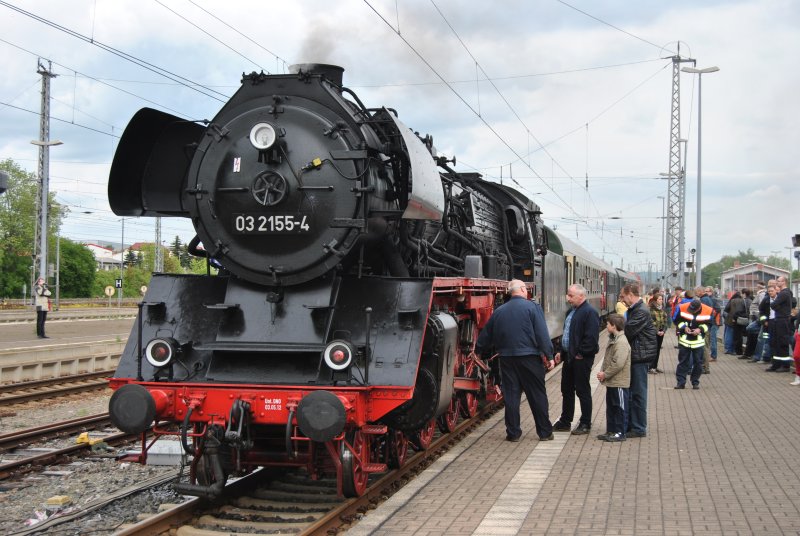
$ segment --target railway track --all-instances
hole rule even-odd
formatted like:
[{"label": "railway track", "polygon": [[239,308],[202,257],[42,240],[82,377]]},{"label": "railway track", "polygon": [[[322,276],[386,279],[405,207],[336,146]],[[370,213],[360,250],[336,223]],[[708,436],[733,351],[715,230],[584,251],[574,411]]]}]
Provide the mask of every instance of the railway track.
[{"label": "railway track", "polygon": [[410,456],[402,466],[370,481],[368,489],[361,497],[349,499],[338,498],[335,478],[314,480],[299,472],[267,473],[263,470],[233,482],[227,486],[221,503],[211,505],[199,499],[194,499],[117,532],[116,536],[135,536],[174,533],[177,526],[177,536],[201,536],[257,533],[330,534],[349,524],[358,516],[402,486],[402,482],[426,467],[502,405],[496,404],[483,407],[474,418],[460,422],[452,433],[435,435],[429,447]]},{"label": "railway track", "polygon": [[[91,445],[88,443],[80,443],[61,448],[49,450],[30,455],[27,455],[17,460],[12,460],[0,463],[0,480],[6,479],[30,467],[51,464],[57,461],[85,450],[91,450]],[[101,438],[105,443],[112,446],[127,443],[139,437],[120,432]]]},{"label": "railway track", "polygon": [[37,400],[50,399],[55,397],[108,388],[107,378],[112,375],[113,371],[107,371],[92,372],[46,379],[0,385],[0,407]]},{"label": "railway track", "polygon": [[0,435],[0,453],[9,451],[34,442],[96,428],[107,427],[111,424],[108,413],[104,413],[53,424],[45,425]]}]

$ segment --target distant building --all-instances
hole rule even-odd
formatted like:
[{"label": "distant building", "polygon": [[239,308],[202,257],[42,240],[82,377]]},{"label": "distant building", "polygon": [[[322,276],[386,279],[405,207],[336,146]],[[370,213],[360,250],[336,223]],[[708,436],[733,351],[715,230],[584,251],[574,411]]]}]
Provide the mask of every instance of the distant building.
[{"label": "distant building", "polygon": [[[112,247],[101,246],[95,243],[83,242],[83,245],[89,249],[94,256],[97,266],[98,271],[105,271],[120,270],[120,262],[125,262],[132,255],[140,259],[144,254],[143,249],[146,246],[152,246],[153,242],[136,242],[122,249],[114,249],[120,244],[108,245]],[[173,256],[172,252],[169,248],[162,246],[165,256]]]},{"label": "distant building", "polygon": [[92,253],[95,259],[96,265],[96,269],[99,271],[107,271],[117,269],[118,271],[120,263],[119,255],[115,255],[113,250],[111,248],[92,243],[84,243],[84,246],[88,248]]},{"label": "distant building", "polygon": [[789,279],[789,271],[760,263],[752,263],[740,265],[737,261],[732,268],[722,272],[721,277],[721,292],[722,296],[727,298],[736,290],[740,290],[744,288],[754,289],[757,282],[770,280],[782,275]]}]

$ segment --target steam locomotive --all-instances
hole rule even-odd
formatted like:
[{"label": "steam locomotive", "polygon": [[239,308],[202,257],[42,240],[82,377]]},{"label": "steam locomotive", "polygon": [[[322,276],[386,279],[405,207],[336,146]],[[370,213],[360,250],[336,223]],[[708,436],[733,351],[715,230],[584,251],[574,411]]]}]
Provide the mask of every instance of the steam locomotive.
[{"label": "steam locomotive", "polygon": [[[535,299],[544,304],[554,337],[559,336],[566,288],[585,268],[542,221],[539,207],[515,189],[483,180],[478,174],[454,172],[452,160],[437,154],[431,137],[414,134],[390,108],[368,108],[343,83],[342,67],[306,63],[283,75],[244,74],[241,87],[206,126],[151,109],[141,109],[126,127],[113,160],[108,189],[111,208],[120,216],[171,216],[191,218],[197,235],[190,245],[191,253],[207,259],[207,275],[154,274],[111,384],[110,416],[120,430],[142,435],[141,463],[147,459],[146,431],[151,428],[156,437],[178,436],[191,464],[178,488],[183,494],[217,496],[230,475],[243,475],[260,466],[303,466],[313,478],[335,474],[340,495],[356,496],[364,493],[369,476],[403,464],[410,446],[426,449],[437,427],[452,432],[460,416],[474,416],[481,402],[501,399],[497,361],[473,352],[477,335],[505,294],[508,279],[525,279]],[[605,306],[611,270],[592,272]]]}]

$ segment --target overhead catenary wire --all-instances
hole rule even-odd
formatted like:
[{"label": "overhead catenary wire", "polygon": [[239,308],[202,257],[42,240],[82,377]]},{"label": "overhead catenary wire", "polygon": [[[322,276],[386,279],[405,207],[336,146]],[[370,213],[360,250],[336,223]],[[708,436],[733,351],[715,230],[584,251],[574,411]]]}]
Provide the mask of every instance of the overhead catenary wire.
[{"label": "overhead catenary wire", "polygon": [[275,57],[276,60],[280,62],[286,67],[289,65],[289,62],[265,47],[230,24],[215,15],[192,0],[188,1],[193,5],[242,37],[271,55]]},{"label": "overhead catenary wire", "polygon": [[159,5],[206,35],[218,43],[241,57],[247,61],[258,67],[263,71],[269,72],[255,60],[252,59],[246,56],[229,45],[206,30],[166,5],[159,0],[153,0]]},{"label": "overhead catenary wire", "polygon": [[227,101],[228,96],[222,93],[151,63],[118,49],[56,23],[50,20],[27,11],[4,0],[0,0],[0,6],[6,7],[23,15],[101,49],[136,65],[182,85],[205,96],[223,103]]},{"label": "overhead catenary wire", "polygon": [[[618,27],[598,17],[576,7],[562,0],[555,0],[565,6],[578,12],[594,20],[612,28],[635,39],[659,49],[659,51],[663,51],[664,47],[636,35],[628,31]],[[670,52],[673,54],[678,54],[675,52]]]},{"label": "overhead catenary wire", "polygon": [[[580,217],[579,213],[549,184],[545,181],[537,171],[527,162],[519,154],[480,114],[476,109],[467,102],[444,78],[410,42],[404,37],[372,6],[368,0],[364,0],[368,7],[388,26],[394,31],[397,35],[414,53],[450,90],[463,104],[469,108],[488,129],[517,157],[517,161],[521,162],[529,168],[545,187],[549,189],[568,210]],[[431,2],[472,59],[485,75],[489,78],[474,56],[435,3],[431,0]],[[543,147],[540,141],[536,138],[499,89],[492,83],[498,94],[515,116],[525,128],[528,135],[533,136],[539,145]],[[558,166],[563,171],[571,176],[555,159],[546,149],[545,151]],[[512,177],[511,181],[524,191],[529,192],[525,187]],[[603,237],[590,228],[601,242],[605,243]],[[591,200],[597,211],[596,204]],[[585,195],[590,195],[587,191]]]},{"label": "overhead catenary wire", "polygon": [[[80,76],[97,82],[108,87],[153,105],[160,109],[169,111],[182,117],[188,117],[188,114],[183,113],[157,102],[140,95],[114,85],[110,83],[108,79],[104,79],[87,74],[56,61],[52,61],[53,65],[60,67],[72,72],[77,84],[77,77]],[[44,55],[36,53],[28,49],[4,39],[0,37],[0,42],[4,43],[19,50],[38,58],[44,57]],[[37,85],[41,82],[37,80],[33,85]],[[170,83],[174,85],[184,85],[173,82]],[[157,83],[155,82],[138,82],[141,83]],[[60,76],[66,76],[63,74],[57,74]]]}]

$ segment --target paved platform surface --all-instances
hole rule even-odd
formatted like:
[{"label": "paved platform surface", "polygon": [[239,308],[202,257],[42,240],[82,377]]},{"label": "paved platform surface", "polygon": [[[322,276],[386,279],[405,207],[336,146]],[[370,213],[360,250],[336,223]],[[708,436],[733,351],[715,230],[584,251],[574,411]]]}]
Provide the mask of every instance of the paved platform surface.
[{"label": "paved platform surface", "polygon": [[131,317],[124,318],[108,317],[77,318],[57,315],[49,316],[44,327],[49,339],[40,339],[36,336],[35,311],[29,322],[0,322],[0,351],[21,348],[43,347],[70,344],[77,345],[110,339],[123,341],[127,339],[135,322],[135,318]]},{"label": "paved platform surface", "polygon": [[[617,534],[621,535],[744,534],[769,535],[800,534],[800,464],[796,463],[800,440],[800,420],[797,416],[800,387],[790,386],[793,374],[762,372],[765,367],[725,355],[711,365],[711,373],[701,377],[701,389],[675,390],[676,339],[673,332],[666,337],[659,365],[665,373],[649,376],[648,437],[610,444],[594,438],[605,430],[605,389],[594,380],[593,433],[579,437],[557,432],[554,442],[538,442],[528,406],[523,402],[522,442],[506,443],[502,410],[464,440],[347,532],[349,536],[371,534],[390,535]],[[547,385],[552,421],[561,415],[560,367],[549,375]],[[604,336],[595,369],[602,363]]]}]

